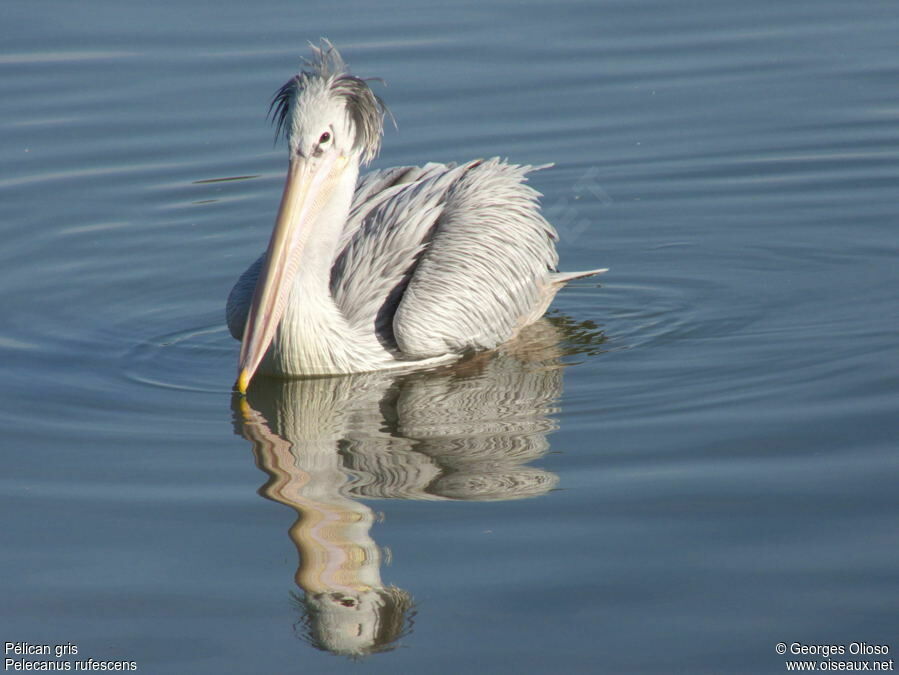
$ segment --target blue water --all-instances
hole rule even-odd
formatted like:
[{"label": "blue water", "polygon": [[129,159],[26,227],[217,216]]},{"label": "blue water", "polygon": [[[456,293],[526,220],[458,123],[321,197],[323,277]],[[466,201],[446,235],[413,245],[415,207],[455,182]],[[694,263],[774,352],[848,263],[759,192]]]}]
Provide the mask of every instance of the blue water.
[{"label": "blue water", "polygon": [[[899,12],[893,2],[475,3],[433,7],[404,3],[81,2],[5,2],[0,10],[0,305],[3,555],[0,559],[0,641],[77,645],[79,659],[133,662],[145,673],[416,673],[757,673],[786,671],[775,644],[838,645],[847,650],[854,641],[899,650],[899,458],[897,454],[899,237]],[[330,37],[359,76],[384,78],[373,85],[396,117],[375,167],[500,155],[518,163],[556,165],[531,177],[560,233],[561,269],[612,268],[602,279],[576,282],[558,297],[547,320],[517,344],[446,370],[412,376],[262,383],[243,404],[231,396],[238,347],[224,327],[223,304],[234,279],[264,248],[280,194],[285,156],[265,118],[268,101],[320,35]]]}]

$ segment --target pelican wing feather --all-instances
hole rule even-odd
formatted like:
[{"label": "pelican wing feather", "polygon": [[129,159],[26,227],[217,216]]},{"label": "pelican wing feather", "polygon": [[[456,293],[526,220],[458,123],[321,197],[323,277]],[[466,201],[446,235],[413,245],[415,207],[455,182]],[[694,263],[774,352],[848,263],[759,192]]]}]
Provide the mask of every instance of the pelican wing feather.
[{"label": "pelican wing feather", "polygon": [[478,160],[459,166],[433,164],[380,171],[361,179],[344,235],[345,244],[332,269],[332,295],[351,326],[373,328],[385,345],[407,358],[424,358],[451,352],[496,347],[542,313],[555,291],[549,275],[556,269],[555,230],[539,213],[537,202],[540,195],[523,181],[533,167],[512,165],[494,159]]}]

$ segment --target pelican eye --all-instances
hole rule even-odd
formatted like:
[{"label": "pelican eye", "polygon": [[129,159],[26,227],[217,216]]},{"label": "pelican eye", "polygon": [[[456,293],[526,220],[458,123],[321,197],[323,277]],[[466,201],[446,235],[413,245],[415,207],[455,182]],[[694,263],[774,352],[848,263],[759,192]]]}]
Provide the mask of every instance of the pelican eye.
[{"label": "pelican eye", "polygon": [[318,142],[321,145],[327,144],[331,139],[331,135],[330,132],[326,131],[321,134],[321,135]]}]

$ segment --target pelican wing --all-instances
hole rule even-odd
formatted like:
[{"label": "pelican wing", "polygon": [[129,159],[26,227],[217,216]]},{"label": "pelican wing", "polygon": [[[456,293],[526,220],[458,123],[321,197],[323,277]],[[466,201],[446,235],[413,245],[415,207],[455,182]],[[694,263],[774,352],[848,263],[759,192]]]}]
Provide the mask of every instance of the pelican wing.
[{"label": "pelican wing", "polygon": [[[400,166],[369,172],[360,178],[354,196],[347,222],[343,230],[338,250],[344,251],[362,224],[380,205],[392,198],[411,184],[434,181],[449,170],[456,168],[455,164],[428,163],[424,166]],[[410,195],[406,195],[405,199],[409,199]]]},{"label": "pelican wing", "polygon": [[361,180],[344,236],[346,243],[332,270],[332,292],[336,303],[352,326],[373,325],[383,343],[410,358],[423,358],[467,349],[494,348],[541,314],[556,290],[550,276],[558,262],[554,247],[555,229],[539,214],[536,191],[524,184],[526,174],[534,167],[512,165],[494,159],[453,166],[431,164],[419,169],[406,167],[380,172]]},{"label": "pelican wing", "polygon": [[347,243],[335,260],[331,275],[331,288],[334,301],[351,327],[366,332],[374,331],[380,340],[394,352],[397,348],[392,325],[395,311],[443,209],[445,198],[451,186],[467,168],[433,164],[425,167],[401,167],[361,181],[343,235]]}]

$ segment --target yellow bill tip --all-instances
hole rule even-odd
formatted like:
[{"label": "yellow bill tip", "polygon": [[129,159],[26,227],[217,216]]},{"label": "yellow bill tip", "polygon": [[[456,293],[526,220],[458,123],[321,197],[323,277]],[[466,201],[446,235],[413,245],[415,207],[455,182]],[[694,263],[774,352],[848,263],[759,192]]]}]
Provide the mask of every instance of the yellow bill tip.
[{"label": "yellow bill tip", "polygon": [[250,376],[247,370],[243,368],[239,374],[237,380],[235,384],[235,388],[240,394],[245,394],[249,385]]}]

